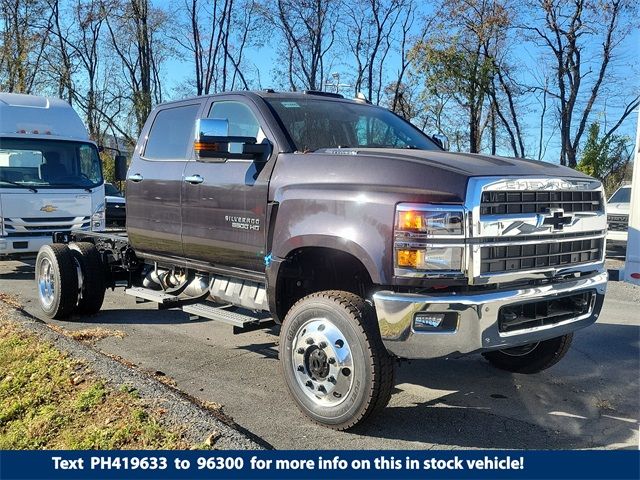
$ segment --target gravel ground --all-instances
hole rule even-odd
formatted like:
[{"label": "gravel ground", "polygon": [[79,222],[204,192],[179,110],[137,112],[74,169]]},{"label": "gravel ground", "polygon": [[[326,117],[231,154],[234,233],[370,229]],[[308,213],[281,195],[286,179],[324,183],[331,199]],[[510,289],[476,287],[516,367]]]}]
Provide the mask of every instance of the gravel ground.
[{"label": "gravel ground", "polygon": [[34,333],[42,339],[52,343],[59,349],[68,353],[74,357],[87,363],[90,369],[117,389],[123,386],[134,387],[143,399],[153,407],[160,408],[167,412],[159,419],[168,427],[184,432],[186,441],[196,444],[204,443],[209,439],[213,439],[213,449],[260,449],[271,448],[268,444],[249,433],[242,431],[221,413],[203,407],[201,402],[172,387],[161,382],[132,366],[127,365],[96,350],[90,345],[72,339],[51,329],[43,322],[22,311],[6,307],[7,318],[26,330]]}]

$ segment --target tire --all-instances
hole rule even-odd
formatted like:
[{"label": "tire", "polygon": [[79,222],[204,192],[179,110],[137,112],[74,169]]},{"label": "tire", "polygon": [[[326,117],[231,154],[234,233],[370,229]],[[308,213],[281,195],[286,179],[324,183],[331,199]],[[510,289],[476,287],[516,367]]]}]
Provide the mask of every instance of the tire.
[{"label": "tire", "polygon": [[75,309],[78,297],[78,274],[73,255],[66,244],[52,244],[41,247],[37,256],[35,270],[36,284],[40,306],[47,317],[55,319],[64,319],[69,317]]},{"label": "tire", "polygon": [[483,353],[483,355],[494,367],[514,373],[530,374],[537,373],[553,366],[563,358],[569,349],[572,342],[573,334],[569,334],[521,347]]},{"label": "tire", "polygon": [[104,299],[106,288],[104,269],[100,255],[95,245],[89,242],[76,242],[69,244],[71,252],[82,271],[82,286],[79,292],[79,296],[76,309],[78,313],[90,315],[100,311]]},{"label": "tire", "polygon": [[316,423],[337,430],[347,430],[363,422],[384,408],[389,401],[394,383],[394,362],[382,343],[373,307],[357,295],[342,291],[323,291],[306,296],[295,304],[286,315],[280,334],[280,360],[285,381],[292,397],[302,412]]}]

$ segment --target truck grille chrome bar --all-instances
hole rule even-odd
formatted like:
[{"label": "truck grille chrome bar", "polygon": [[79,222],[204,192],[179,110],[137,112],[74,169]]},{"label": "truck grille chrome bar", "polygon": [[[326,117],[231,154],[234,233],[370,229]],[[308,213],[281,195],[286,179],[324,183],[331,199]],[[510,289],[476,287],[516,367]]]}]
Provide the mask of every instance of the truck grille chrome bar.
[{"label": "truck grille chrome bar", "polygon": [[82,217],[60,217],[38,218],[4,218],[4,227],[6,236],[11,237],[50,237],[55,232],[68,232],[72,230],[86,230],[90,229],[90,216],[84,216]]},{"label": "truck grille chrome bar", "polygon": [[597,191],[521,191],[517,192],[499,191],[486,191],[482,193],[480,215],[520,214],[525,213],[547,213],[554,209],[562,209],[565,213],[594,212],[602,210],[602,192]]},{"label": "truck grille chrome bar", "polygon": [[564,267],[583,264],[597,261],[602,258],[604,243],[603,237],[593,239],[575,240],[569,241],[520,245],[481,247],[481,273],[500,273],[527,270],[539,268],[560,266]]},{"label": "truck grille chrome bar", "polygon": [[604,259],[607,222],[604,203],[604,192],[600,182],[588,179],[570,179],[536,178],[531,179],[485,177],[470,179],[465,206],[468,214],[468,243],[466,264],[469,284],[487,284],[530,279],[541,279],[598,269]]}]

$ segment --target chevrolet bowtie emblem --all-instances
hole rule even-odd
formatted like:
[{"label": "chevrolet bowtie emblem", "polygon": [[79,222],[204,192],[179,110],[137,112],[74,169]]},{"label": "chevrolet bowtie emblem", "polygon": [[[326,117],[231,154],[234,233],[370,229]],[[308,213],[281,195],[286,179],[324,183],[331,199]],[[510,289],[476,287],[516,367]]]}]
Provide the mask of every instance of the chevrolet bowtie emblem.
[{"label": "chevrolet bowtie emblem", "polygon": [[49,204],[42,207],[41,207],[40,211],[51,213],[57,210],[58,208],[57,206],[51,205]]},{"label": "chevrolet bowtie emblem", "polygon": [[564,225],[570,225],[572,220],[572,216],[565,216],[563,209],[549,208],[547,215],[538,215],[542,225],[551,225],[553,230],[563,230]]}]

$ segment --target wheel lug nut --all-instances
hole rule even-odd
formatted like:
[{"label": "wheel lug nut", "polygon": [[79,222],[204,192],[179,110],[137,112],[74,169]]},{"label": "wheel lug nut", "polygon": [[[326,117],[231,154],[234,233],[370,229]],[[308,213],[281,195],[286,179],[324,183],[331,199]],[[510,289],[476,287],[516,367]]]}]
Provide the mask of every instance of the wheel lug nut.
[{"label": "wheel lug nut", "polygon": [[305,368],[304,370],[304,366],[300,365],[297,368],[298,371],[300,372],[304,372]]},{"label": "wheel lug nut", "polygon": [[305,349],[303,348],[298,348],[297,351],[298,354],[303,354],[305,353]]},{"label": "wheel lug nut", "polygon": [[320,385],[317,389],[319,392],[326,393],[326,390],[324,386]]},{"label": "wheel lug nut", "polygon": [[335,384],[336,382],[336,381],[335,377],[331,376],[328,379],[329,382]]},{"label": "wheel lug nut", "polygon": [[326,348],[327,347],[327,343],[323,341],[319,343],[319,348],[322,349]]},{"label": "wheel lug nut", "polygon": [[306,341],[306,343],[309,345],[313,344],[314,342],[313,338],[309,337],[311,338],[307,338]]},{"label": "wheel lug nut", "polygon": [[328,360],[328,363],[331,364],[335,364],[336,362],[336,361],[334,357],[330,357]]},{"label": "wheel lug nut", "polygon": [[311,382],[310,380],[306,382],[306,386],[310,388],[313,388],[313,385],[312,380]]}]

